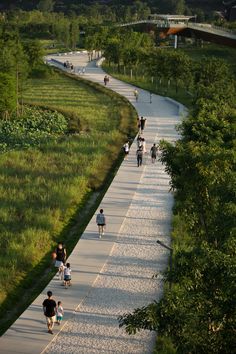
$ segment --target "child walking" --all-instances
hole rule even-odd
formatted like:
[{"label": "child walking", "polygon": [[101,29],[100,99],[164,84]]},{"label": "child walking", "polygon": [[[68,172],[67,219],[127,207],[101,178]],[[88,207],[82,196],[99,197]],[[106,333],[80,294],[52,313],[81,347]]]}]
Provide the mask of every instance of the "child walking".
[{"label": "child walking", "polygon": [[60,325],[63,318],[64,312],[64,310],[62,306],[62,302],[60,301],[59,300],[57,305],[56,312],[56,316],[57,324]]},{"label": "child walking", "polygon": [[64,269],[64,283],[65,289],[67,289],[69,285],[70,287],[71,285],[71,272],[70,263],[67,263],[65,268]]}]

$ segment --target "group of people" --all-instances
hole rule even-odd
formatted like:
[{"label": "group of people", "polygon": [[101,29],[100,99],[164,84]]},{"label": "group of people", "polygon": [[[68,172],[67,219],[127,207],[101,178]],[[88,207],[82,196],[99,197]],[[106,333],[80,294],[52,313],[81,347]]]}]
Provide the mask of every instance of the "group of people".
[{"label": "group of people", "polygon": [[80,67],[76,70],[78,70],[78,74],[81,75],[83,74],[84,76],[86,69],[85,71],[85,67],[80,68]]},{"label": "group of people", "polygon": [[[52,291],[47,291],[48,298],[44,300],[43,304],[43,309],[47,324],[48,329],[48,333],[53,334],[52,329],[53,331],[54,323],[60,325],[63,318],[64,312],[61,301],[56,302],[52,297]],[[57,274],[58,278],[64,282],[62,284],[66,290],[71,284],[71,270],[70,263],[66,263],[66,259],[67,255],[66,250],[62,242],[59,242],[56,249],[52,254],[52,257],[54,261],[54,264],[57,269]]]},{"label": "group of people", "polygon": [[55,266],[58,270],[58,271],[57,275],[60,280],[63,280],[63,284],[66,290],[69,287],[67,286],[71,286],[71,270],[70,263],[66,262],[66,250],[62,242],[59,242],[55,251],[54,251],[52,256],[55,261]]},{"label": "group of people", "polygon": [[[42,303],[43,307],[43,311],[46,318],[47,327],[48,329],[48,333],[53,334],[53,327],[56,322],[59,326],[61,323],[64,315],[64,311],[61,300],[56,303],[52,296],[52,291],[48,291],[47,294],[48,297]],[[52,254],[52,257],[54,261],[54,264],[57,269],[57,275],[58,279],[63,280],[62,285],[67,289],[71,284],[71,270],[70,263],[66,262],[67,252],[66,254],[66,249],[62,242],[59,242],[56,249]],[[100,210],[96,217],[96,221],[98,228],[99,239],[100,238],[105,235],[104,234],[106,223],[106,218],[104,214],[103,209]]]},{"label": "group of people", "polygon": [[64,68],[69,69],[71,69],[72,72],[74,69],[74,67],[72,63],[71,64],[68,60],[63,63]]},{"label": "group of people", "polygon": [[44,314],[46,318],[48,333],[53,334],[53,328],[55,323],[59,324],[60,325],[63,318],[64,312],[64,311],[61,300],[56,303],[52,296],[52,291],[48,291],[47,294],[48,298],[43,301],[43,308]]},{"label": "group of people", "polygon": [[[60,325],[64,315],[64,311],[61,300],[57,302],[53,299],[53,295],[51,291],[48,291],[47,294],[48,298],[43,301],[43,308],[44,314],[46,318],[48,333],[53,334],[53,328],[55,323]],[[54,264],[58,271],[57,274],[58,278],[64,282],[62,284],[66,290],[71,284],[71,270],[70,263],[66,262],[67,255],[66,250],[62,242],[59,242],[56,249],[53,253],[52,256],[55,262]],[[143,158],[143,154],[147,153],[146,147],[146,143],[145,139],[142,135],[146,124],[146,120],[143,116],[137,119],[137,124],[139,132],[137,139],[137,149],[136,153],[137,159],[137,167],[142,166]],[[96,217],[96,223],[98,227],[98,234],[100,239],[104,234],[106,223],[106,218],[103,209],[100,210]],[[152,163],[155,163],[156,157],[157,159],[158,148],[155,143],[154,143],[150,150],[151,157]],[[127,141],[123,146],[124,153],[126,158],[128,156],[130,148],[129,141]],[[74,69],[73,65],[67,61],[63,64],[65,68],[69,68],[72,70]],[[138,100],[139,92],[135,88],[134,95],[137,102]],[[105,74],[104,81],[105,87],[109,81],[109,77]],[[84,67],[79,73],[85,73]],[[151,97],[150,100],[151,103]]]},{"label": "group of people", "polygon": [[70,71],[73,72],[78,72],[79,75],[83,74],[84,76],[85,72],[85,67],[79,68],[81,67],[76,68],[78,67],[74,67],[74,65],[67,60],[67,62],[66,60],[63,64],[64,68],[72,70]]},{"label": "group of people", "polygon": [[[137,139],[137,151],[136,149],[137,165],[138,167],[142,166],[143,160],[143,155],[147,153],[145,137],[144,139],[143,134],[143,132],[145,128],[146,120],[143,116],[137,119],[137,124],[139,132]],[[151,159],[152,163],[155,163],[157,157],[158,149],[157,145],[154,143],[150,150]],[[129,141],[126,141],[123,147],[125,158],[126,159],[129,153],[130,148]]]}]

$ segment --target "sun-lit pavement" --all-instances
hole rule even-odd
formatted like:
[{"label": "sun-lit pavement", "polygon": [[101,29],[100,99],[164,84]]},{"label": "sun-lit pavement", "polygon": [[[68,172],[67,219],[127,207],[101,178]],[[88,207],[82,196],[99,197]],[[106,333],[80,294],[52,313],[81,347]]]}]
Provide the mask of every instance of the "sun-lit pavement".
[{"label": "sun-lit pavement", "polygon": [[[106,234],[100,241],[98,237],[94,215],[69,259],[73,270],[72,277],[73,286],[67,290],[63,289],[57,279],[53,279],[43,291],[5,334],[0,340],[1,354],[60,353],[132,353],[143,354],[152,352],[156,334],[143,331],[134,336],[128,336],[123,328],[119,329],[117,316],[146,304],[161,297],[163,288],[162,273],[168,263],[168,251],[156,244],[158,238],[166,244],[170,244],[171,213],[173,198],[169,190],[169,178],[160,162],[151,165],[149,153],[152,144],[163,138],[173,141],[178,137],[174,127],[180,120],[182,107],[162,97],[153,95],[151,105],[148,92],[140,90],[139,101],[135,103],[133,93],[134,87],[112,78],[108,87],[129,99],[139,113],[147,118],[147,125],[144,132],[146,142],[147,152],[142,168],[136,166],[136,141],[132,145],[128,159],[124,161],[101,203],[108,220]],[[50,336],[47,332],[41,305],[48,289],[53,291],[55,299],[62,301],[65,311],[63,326],[60,332],[58,327],[54,329],[55,336]],[[78,74],[78,68],[86,67],[84,78],[103,84],[104,72],[93,63],[87,63],[87,53],[74,55],[54,56],[56,60],[72,62]],[[158,272],[157,279],[151,277]]]},{"label": "sun-lit pavement", "polygon": [[[119,329],[117,320],[118,316],[135,308],[147,304],[152,300],[160,298],[162,291],[162,273],[166,266],[168,257],[167,251],[157,246],[155,240],[160,239],[169,245],[170,224],[171,220],[172,197],[169,191],[169,179],[160,163],[152,164],[148,153],[147,154],[142,175],[136,191],[119,233],[119,237],[113,248],[107,261],[96,280],[90,293],[79,307],[71,320],[67,322],[63,330],[48,348],[46,353],[137,353],[151,353],[156,334],[144,331],[134,336],[128,336],[123,329]],[[157,142],[162,138],[172,140],[176,138],[175,125],[178,121],[178,110],[176,106],[167,102],[163,98],[155,96],[151,99],[154,103],[150,104],[148,93],[141,90],[139,100],[135,105],[140,115],[144,115],[147,119],[147,126],[143,135],[146,139],[148,152],[153,142]],[[133,87],[115,80],[111,79],[108,87],[127,97],[134,104]],[[82,77],[102,83],[104,74],[100,68],[95,68],[92,63],[86,69],[86,73]],[[85,55],[75,56],[58,57],[57,60],[67,60],[73,63],[76,73],[85,65]],[[152,275],[158,272],[158,277],[153,280]],[[135,164],[133,155],[131,163]]]}]

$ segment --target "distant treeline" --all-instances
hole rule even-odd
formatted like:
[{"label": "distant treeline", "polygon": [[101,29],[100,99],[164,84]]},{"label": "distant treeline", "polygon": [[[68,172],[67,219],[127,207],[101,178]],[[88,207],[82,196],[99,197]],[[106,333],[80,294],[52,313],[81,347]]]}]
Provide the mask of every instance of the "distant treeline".
[{"label": "distant treeline", "polygon": [[194,13],[198,14],[199,12],[207,17],[212,16],[213,12],[217,10],[222,10],[222,0],[150,0],[143,1],[119,0],[80,0],[82,1],[74,0],[34,0],[30,1],[24,0],[14,0],[10,2],[6,0],[2,0],[0,6],[0,10],[10,10],[14,11],[18,9],[29,11],[37,9],[48,12],[53,11],[58,12],[62,12],[66,14],[82,15],[87,16],[94,15],[95,17],[98,15],[107,17],[107,19],[121,18],[130,13],[139,16],[140,14],[147,15],[148,12],[167,13],[182,13],[189,14]]}]

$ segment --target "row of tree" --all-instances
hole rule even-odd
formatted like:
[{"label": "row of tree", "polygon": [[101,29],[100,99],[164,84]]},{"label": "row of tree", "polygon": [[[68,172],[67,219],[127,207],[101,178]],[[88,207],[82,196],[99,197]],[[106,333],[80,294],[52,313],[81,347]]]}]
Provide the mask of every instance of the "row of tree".
[{"label": "row of tree", "polygon": [[195,93],[193,108],[189,115],[178,128],[182,137],[174,144],[162,141],[160,145],[162,153],[161,160],[171,178],[171,187],[175,194],[175,198],[173,242],[173,270],[166,273],[167,279],[173,283],[172,290],[166,289],[165,294],[159,303],[155,302],[130,314],[126,314],[120,318],[120,325],[125,326],[128,333],[134,333],[139,329],[157,330],[159,337],[157,347],[157,353],[202,354],[230,354],[234,352],[236,319],[236,260],[235,253],[236,247],[235,222],[236,218],[235,195],[235,120],[236,116],[235,95],[235,86],[230,68],[221,60],[203,58],[198,65],[192,66],[191,73]]},{"label": "row of tree", "polygon": [[194,80],[195,71],[194,68],[197,68],[199,64],[190,59],[190,57],[181,50],[168,50],[159,48],[155,46],[155,33],[141,33],[128,30],[121,30],[117,28],[111,31],[106,27],[102,27],[94,34],[88,35],[86,36],[85,45],[86,49],[92,53],[92,50],[103,52],[108,65],[116,64],[118,72],[127,73],[131,70],[135,75],[138,70],[151,79],[152,80],[168,83],[175,82],[176,92],[181,85],[190,91]]},{"label": "row of tree", "polygon": [[19,36],[15,32],[4,30],[0,34],[0,46],[2,49],[0,52],[0,116],[3,118],[9,118],[13,114],[20,115],[20,99],[21,101],[25,81],[31,72],[42,63],[42,59],[43,53],[42,48],[39,42],[35,40],[22,41]]},{"label": "row of tree", "polygon": [[115,1],[111,0],[108,2],[87,0],[81,1],[73,0],[69,1],[63,0],[40,0],[28,1],[20,0],[6,1],[2,0],[2,8],[14,11],[18,9],[29,11],[38,10],[46,13],[55,11],[74,16],[83,16],[87,18],[95,18],[100,21],[106,20],[111,21],[128,21],[146,18],[151,13],[194,14],[198,14],[201,18],[205,16],[212,16],[214,10],[221,10],[221,1],[212,0],[205,3],[205,1],[187,0],[157,0],[159,1],[148,0],[144,2],[139,0],[134,1],[126,0]]}]

